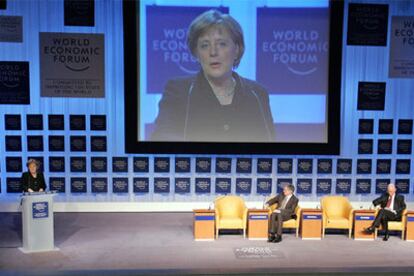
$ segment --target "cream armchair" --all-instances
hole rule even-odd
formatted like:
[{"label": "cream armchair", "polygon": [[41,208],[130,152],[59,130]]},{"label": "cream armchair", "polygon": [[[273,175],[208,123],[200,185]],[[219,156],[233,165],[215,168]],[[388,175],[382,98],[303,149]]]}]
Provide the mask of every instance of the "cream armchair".
[{"label": "cream armchair", "polygon": [[246,237],[247,220],[248,210],[243,199],[238,196],[223,196],[225,197],[220,197],[215,200],[216,229],[216,238],[218,238],[219,230],[224,229],[243,229],[243,236]]},{"label": "cream armchair", "polygon": [[[407,216],[407,209],[405,209],[402,213],[402,217],[401,221],[389,221],[388,224],[388,230],[395,231],[401,231],[401,239],[404,239],[406,224]],[[377,236],[377,231],[378,229],[376,227],[375,232],[375,239]],[[377,208],[375,215],[375,216],[378,214],[379,208]],[[382,226],[379,228],[382,229]]]},{"label": "cream armchair", "polygon": [[[293,219],[293,218],[283,222],[283,229],[295,229],[296,231],[296,237],[300,236],[299,235],[300,222],[301,214],[301,209],[298,204],[295,210],[296,218],[297,219]],[[274,204],[268,207],[269,211],[269,220],[271,217],[271,215],[276,208],[277,208],[277,204]]]},{"label": "cream armchair", "polygon": [[322,236],[325,237],[325,229],[347,229],[349,238],[351,238],[352,233],[353,221],[353,209],[347,197],[341,196],[326,196],[321,199],[322,212],[323,214],[322,232]]}]

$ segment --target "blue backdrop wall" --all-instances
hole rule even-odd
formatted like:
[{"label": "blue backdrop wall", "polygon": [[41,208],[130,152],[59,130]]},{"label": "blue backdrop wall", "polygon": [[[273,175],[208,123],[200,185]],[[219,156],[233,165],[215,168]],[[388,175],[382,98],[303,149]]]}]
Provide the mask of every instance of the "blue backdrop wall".
[{"label": "blue backdrop wall", "polygon": [[[407,198],[412,201],[414,190],[414,172],[410,167],[407,173],[397,174],[397,163],[401,162],[400,166],[412,160],[414,154],[397,154],[398,139],[413,140],[413,134],[398,134],[398,119],[414,119],[414,103],[412,95],[414,88],[414,79],[388,79],[389,40],[386,47],[346,46],[348,1],[345,1],[344,34],[341,103],[341,156],[255,156],[177,155],[127,155],[124,150],[124,111],[122,1],[95,1],[95,27],[74,27],[64,26],[63,1],[32,1],[16,0],[7,2],[7,10],[0,10],[0,15],[23,15],[23,43],[8,43],[0,42],[0,61],[28,61],[30,65],[30,105],[0,105],[0,171],[1,191],[0,196],[1,200],[15,200],[17,193],[7,193],[7,182],[14,177],[20,177],[21,172],[8,172],[6,166],[6,157],[22,157],[23,166],[29,156],[43,157],[46,180],[50,177],[59,177],[65,179],[65,192],[59,195],[58,200],[71,202],[76,201],[100,202],[181,201],[194,202],[212,200],[217,196],[215,186],[216,178],[231,178],[231,192],[236,193],[236,178],[251,179],[251,191],[243,196],[250,201],[261,201],[263,196],[257,193],[256,184],[259,178],[271,179],[271,192],[276,192],[278,179],[289,179],[296,185],[297,181],[305,180],[303,188],[310,179],[312,186],[308,192],[300,194],[301,200],[316,201],[323,194],[317,192],[318,179],[327,180],[331,179],[331,186],[323,193],[337,193],[337,183],[345,179],[351,181],[350,198],[355,201],[367,201],[372,199],[377,192],[375,183],[379,179],[401,180],[410,182]],[[70,98],[40,98],[39,51],[39,32],[103,33],[105,37],[105,98],[98,99]],[[386,98],[384,111],[357,111],[358,81],[386,82]],[[389,4],[388,37],[390,32],[391,15],[414,15],[414,5],[413,1],[354,1],[360,3],[381,3]],[[48,152],[48,139],[50,135],[65,135],[65,152]],[[85,152],[75,153],[70,151],[70,135],[86,135],[87,146]],[[49,131],[47,122],[49,114],[64,114],[65,129],[60,131]],[[43,130],[26,130],[26,114],[43,114]],[[39,152],[27,152],[27,136],[38,135],[43,136],[44,150]],[[6,136],[11,135],[22,136],[22,152],[5,151]],[[69,130],[69,115],[86,115],[86,131]],[[232,161],[231,173],[220,174],[215,172],[215,162],[217,157],[230,157]],[[105,131],[90,131],[90,115],[100,115],[105,114],[107,127]],[[91,136],[107,136],[107,152],[91,152]],[[21,115],[22,130],[5,130],[5,114]],[[189,173],[175,173],[175,157],[189,157],[191,161],[191,169]],[[76,173],[70,170],[70,157],[86,157],[86,172]],[[118,173],[112,171],[112,157],[126,157],[128,161],[128,172]],[[65,157],[65,171],[57,173],[49,171],[49,157]],[[107,157],[107,172],[99,173],[91,171],[92,157]],[[71,180],[78,177],[86,178],[87,188],[86,193],[71,193]],[[374,134],[358,134],[359,119],[374,119]],[[175,178],[190,178],[190,193],[180,194],[175,192]],[[154,178],[167,178],[170,182],[169,193],[154,193]],[[358,154],[358,139],[373,139],[373,154]],[[258,158],[272,158],[272,173],[258,173],[256,168]],[[154,173],[154,158],[167,157],[169,161],[169,172]],[[236,173],[237,158],[252,158],[251,172],[243,173]],[[378,134],[379,119],[393,119],[393,134]],[[286,158],[292,159],[292,173],[277,174],[278,161]],[[337,171],[337,161],[343,159],[352,159],[352,170],[350,174],[342,174]],[[383,139],[392,140],[392,154],[377,154],[378,141]],[[362,174],[357,173],[358,159],[372,159],[372,169],[370,173]],[[134,160],[138,157],[148,157],[148,172],[134,172]],[[123,193],[113,192],[113,178],[127,179],[128,190]],[[195,182],[210,179],[211,186],[210,193],[196,194]],[[94,178],[104,178],[107,182],[107,189],[99,193],[92,192],[92,182]],[[318,173],[318,159],[332,159],[332,171],[324,174]],[[388,159],[391,163],[390,173],[376,174],[377,160]],[[297,167],[303,158],[312,159],[313,167],[311,173],[299,173]],[[196,172],[196,158],[207,158],[211,166],[210,172]],[[148,179],[148,192],[140,193],[134,192],[134,183],[137,184],[135,191],[143,185],[137,178]],[[371,187],[361,193],[357,188],[357,181],[363,181],[362,187],[366,187],[367,179],[371,181]],[[212,1],[208,4],[226,5],[226,1]],[[153,1],[158,4],[175,3],[166,1]],[[268,1],[262,1],[264,6]]]}]

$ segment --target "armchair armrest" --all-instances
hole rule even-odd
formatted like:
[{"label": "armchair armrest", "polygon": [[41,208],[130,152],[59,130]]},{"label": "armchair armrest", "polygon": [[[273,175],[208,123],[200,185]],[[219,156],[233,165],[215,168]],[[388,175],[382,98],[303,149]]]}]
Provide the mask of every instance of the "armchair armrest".
[{"label": "armchair armrest", "polygon": [[244,207],[243,214],[243,225],[246,230],[247,227],[247,222],[248,212],[248,208],[246,207]]},{"label": "armchair armrest", "polygon": [[300,207],[298,205],[296,212],[296,225],[298,226],[300,225],[301,215],[301,211],[302,211]]},{"label": "armchair armrest", "polygon": [[405,228],[407,218],[407,214],[408,210],[406,208],[402,213],[402,217],[401,219],[402,223],[404,226]]},{"label": "armchair armrest", "polygon": [[353,218],[355,210],[355,208],[354,210],[351,206],[351,210],[350,208],[348,218],[349,227],[352,228],[353,224]]}]

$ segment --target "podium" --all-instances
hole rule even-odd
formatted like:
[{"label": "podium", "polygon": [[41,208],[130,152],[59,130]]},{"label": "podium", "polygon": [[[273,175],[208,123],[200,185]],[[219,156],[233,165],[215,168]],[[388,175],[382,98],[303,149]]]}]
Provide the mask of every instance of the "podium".
[{"label": "podium", "polygon": [[19,248],[23,253],[30,253],[60,250],[54,246],[54,228],[53,205],[53,197],[57,194],[48,192],[39,192],[37,193],[26,193],[22,195],[22,205],[23,247]]},{"label": "podium", "polygon": [[302,209],[301,217],[301,236],[303,240],[320,240],[322,235],[321,236],[322,230],[322,211],[319,209]]},{"label": "podium", "polygon": [[268,236],[268,223],[269,219],[268,210],[266,209],[249,209],[248,214],[248,239],[253,240],[267,240]]},{"label": "podium", "polygon": [[406,215],[407,216],[406,223],[406,241],[414,242],[414,211],[408,211]]},{"label": "podium", "polygon": [[366,210],[362,209],[360,210],[355,210],[354,213],[354,240],[375,240],[375,233],[369,234],[368,235],[365,231],[366,228],[370,227],[375,219],[375,210]]},{"label": "podium", "polygon": [[197,241],[213,241],[215,238],[215,210],[203,209],[196,209],[194,210],[193,211],[193,221],[194,239]]}]

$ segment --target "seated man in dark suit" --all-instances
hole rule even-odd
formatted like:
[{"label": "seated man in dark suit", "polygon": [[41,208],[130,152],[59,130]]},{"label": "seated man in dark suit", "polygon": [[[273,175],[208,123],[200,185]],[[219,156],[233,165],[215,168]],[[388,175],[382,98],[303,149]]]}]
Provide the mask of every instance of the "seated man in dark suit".
[{"label": "seated man in dark suit", "polygon": [[267,201],[265,205],[270,206],[274,204],[278,204],[277,208],[272,212],[269,222],[269,232],[270,236],[267,242],[272,242],[277,243],[282,240],[282,230],[283,222],[295,217],[295,210],[298,204],[298,198],[293,194],[295,189],[293,185],[289,184],[283,188],[283,192]]},{"label": "seated man in dark suit", "polygon": [[381,225],[385,231],[385,234],[383,240],[386,241],[389,239],[388,225],[388,221],[401,221],[402,217],[402,212],[405,210],[406,206],[404,199],[404,196],[396,194],[396,189],[395,185],[391,183],[387,187],[387,192],[380,197],[374,200],[372,205],[376,206],[380,205],[381,208],[378,213],[371,227],[367,228],[366,231],[367,233],[372,234],[375,230],[377,228]]}]

